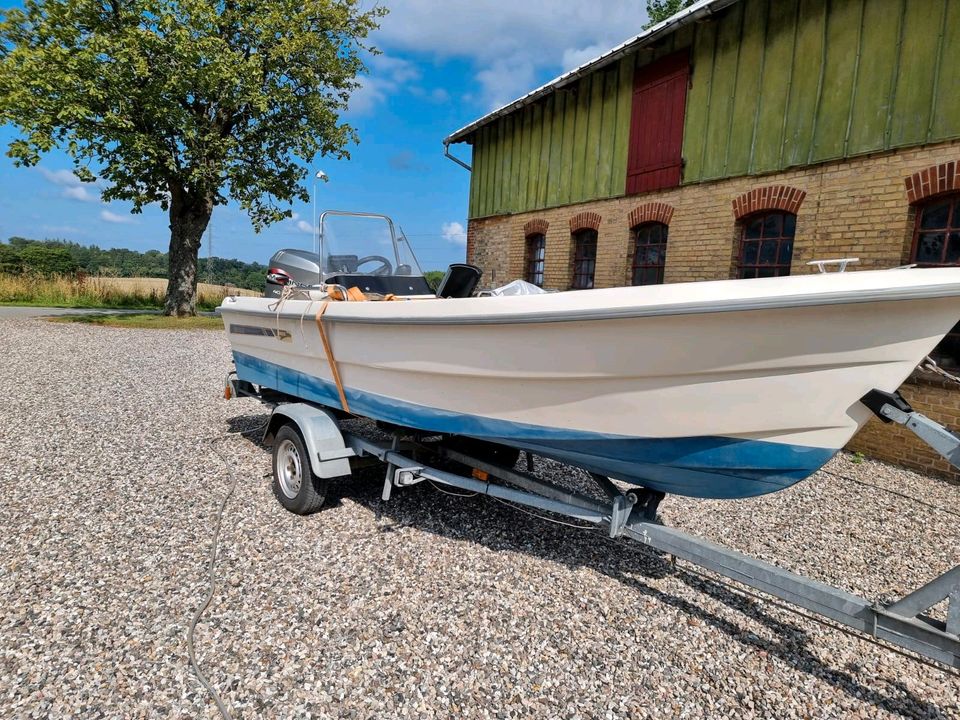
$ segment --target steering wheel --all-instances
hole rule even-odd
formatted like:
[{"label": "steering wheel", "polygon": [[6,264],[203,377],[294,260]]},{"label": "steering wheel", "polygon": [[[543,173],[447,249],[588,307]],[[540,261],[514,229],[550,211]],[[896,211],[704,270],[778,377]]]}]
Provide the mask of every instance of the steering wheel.
[{"label": "steering wheel", "polygon": [[371,255],[358,259],[357,264],[358,271],[360,266],[368,262],[379,262],[380,266],[376,268],[371,272],[369,274],[380,276],[385,275],[391,275],[393,271],[393,267],[390,261],[385,257],[378,255]]}]

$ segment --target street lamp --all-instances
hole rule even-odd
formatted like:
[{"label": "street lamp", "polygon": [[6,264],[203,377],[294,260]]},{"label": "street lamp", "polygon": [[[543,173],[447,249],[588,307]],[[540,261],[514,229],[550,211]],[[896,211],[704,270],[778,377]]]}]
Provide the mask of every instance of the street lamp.
[{"label": "street lamp", "polygon": [[317,185],[318,181],[328,182],[329,178],[327,174],[322,170],[318,170],[314,175],[313,190],[313,211],[312,215],[314,230],[314,237],[315,251],[318,255],[318,260],[320,251],[319,242],[319,232],[317,210]]}]

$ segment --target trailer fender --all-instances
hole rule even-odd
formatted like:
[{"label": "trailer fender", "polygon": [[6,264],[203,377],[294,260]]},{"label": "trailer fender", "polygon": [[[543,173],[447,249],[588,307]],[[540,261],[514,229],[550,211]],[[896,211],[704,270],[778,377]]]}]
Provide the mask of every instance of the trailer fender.
[{"label": "trailer fender", "polygon": [[281,404],[274,409],[263,436],[264,445],[271,446],[278,429],[286,424],[292,424],[296,426],[304,440],[314,474],[321,478],[330,478],[351,475],[349,458],[356,454],[352,449],[347,447],[334,416],[328,411],[306,403]]}]

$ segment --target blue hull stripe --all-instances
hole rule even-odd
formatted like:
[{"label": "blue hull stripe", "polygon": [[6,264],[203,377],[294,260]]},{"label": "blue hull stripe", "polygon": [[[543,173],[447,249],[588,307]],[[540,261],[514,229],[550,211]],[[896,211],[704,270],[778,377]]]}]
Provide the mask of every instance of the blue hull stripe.
[{"label": "blue hull stripe", "polygon": [[[760,495],[787,488],[818,470],[837,450],[716,436],[669,438],[642,438],[539,426],[436,409],[346,387],[346,393],[352,413],[386,422],[432,432],[462,435],[496,442],[531,451],[591,471],[665,492],[703,498],[740,498]],[[240,379],[330,407],[341,408],[335,383],[235,351],[234,358]]]}]

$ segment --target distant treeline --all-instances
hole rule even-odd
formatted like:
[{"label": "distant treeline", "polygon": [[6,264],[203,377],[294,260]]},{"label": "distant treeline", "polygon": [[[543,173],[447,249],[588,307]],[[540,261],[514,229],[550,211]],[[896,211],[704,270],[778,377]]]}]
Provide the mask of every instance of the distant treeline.
[{"label": "distant treeline", "polygon": [[[168,253],[153,250],[142,252],[120,248],[101,248],[95,245],[86,246],[63,240],[36,240],[12,236],[6,243],[0,242],[0,273],[15,274],[31,273],[44,276],[77,274],[100,275],[115,277],[149,277],[166,278],[168,274]],[[267,267],[258,263],[249,263],[238,260],[215,257],[199,259],[198,280],[222,285],[227,284],[255,290],[263,289]]]}]

